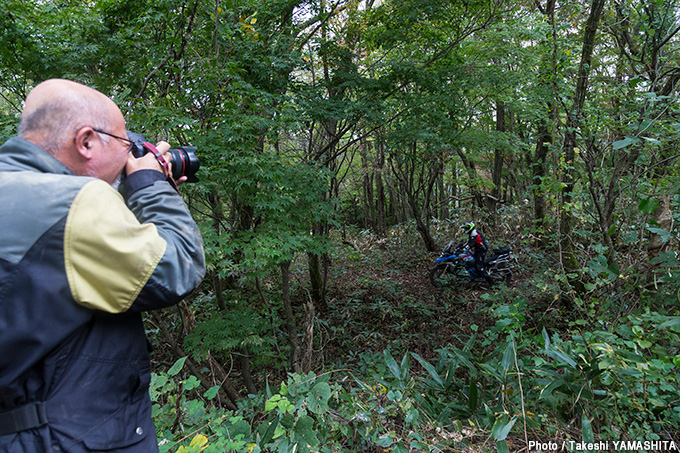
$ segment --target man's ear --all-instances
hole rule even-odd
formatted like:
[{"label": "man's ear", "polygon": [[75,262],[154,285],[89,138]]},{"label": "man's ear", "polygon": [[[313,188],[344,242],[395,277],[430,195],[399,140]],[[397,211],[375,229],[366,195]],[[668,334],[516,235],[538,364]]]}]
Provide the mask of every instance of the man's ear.
[{"label": "man's ear", "polygon": [[96,132],[90,127],[84,127],[79,130],[74,138],[76,150],[84,159],[88,160],[92,158],[94,154],[94,147],[97,137],[95,136]]}]

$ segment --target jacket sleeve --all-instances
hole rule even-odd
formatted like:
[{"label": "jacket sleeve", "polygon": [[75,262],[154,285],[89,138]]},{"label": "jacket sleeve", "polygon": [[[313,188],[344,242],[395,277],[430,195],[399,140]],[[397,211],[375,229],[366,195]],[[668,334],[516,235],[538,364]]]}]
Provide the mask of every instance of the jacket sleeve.
[{"label": "jacket sleeve", "polygon": [[199,284],[205,272],[203,245],[199,231],[183,201],[166,181],[152,180],[139,187],[126,200],[104,181],[94,180],[85,185],[74,199],[66,221],[64,237],[64,250],[66,271],[72,295],[76,302],[89,308],[115,313],[156,309],[177,303]]},{"label": "jacket sleeve", "polygon": [[[172,305],[178,303],[199,285],[205,274],[205,261],[202,237],[198,228],[183,200],[159,172],[150,170],[157,178],[160,174],[161,180],[156,180],[151,184],[139,189],[128,190],[127,204],[141,224],[155,224],[159,235],[167,244],[164,255],[154,270],[149,280],[132,306],[133,311],[144,311]],[[144,171],[135,174],[143,175]]]}]

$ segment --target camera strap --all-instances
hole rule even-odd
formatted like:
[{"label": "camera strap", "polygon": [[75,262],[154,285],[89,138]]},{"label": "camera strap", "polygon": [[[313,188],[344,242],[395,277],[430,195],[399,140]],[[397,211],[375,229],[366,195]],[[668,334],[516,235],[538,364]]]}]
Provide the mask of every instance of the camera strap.
[{"label": "camera strap", "polygon": [[171,171],[168,163],[163,156],[154,145],[148,142],[145,142],[141,145],[152,153],[153,153],[156,158],[163,168],[164,168],[166,177],[168,181],[177,192],[179,195],[179,189],[176,183],[172,177]]}]

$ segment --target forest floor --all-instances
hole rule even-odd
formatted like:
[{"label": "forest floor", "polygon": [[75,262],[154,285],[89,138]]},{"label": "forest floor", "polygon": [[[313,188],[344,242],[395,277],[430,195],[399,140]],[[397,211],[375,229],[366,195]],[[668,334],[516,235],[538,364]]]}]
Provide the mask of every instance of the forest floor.
[{"label": "forest floor", "polygon": [[327,319],[330,330],[337,333],[329,335],[329,348],[326,359],[349,351],[370,350],[376,353],[390,348],[403,354],[407,351],[414,352],[425,358],[435,358],[437,349],[450,345],[462,348],[472,336],[492,328],[499,318],[493,314],[499,305],[512,303],[519,298],[525,298],[530,310],[523,314],[527,327],[559,324],[558,306],[550,294],[542,294],[531,286],[532,276],[522,264],[523,257],[519,256],[511,285],[500,284],[490,287],[476,283],[463,282],[459,285],[440,289],[433,287],[429,279],[429,271],[434,266],[433,261],[438,255],[413,248],[391,246],[387,243],[345,243],[345,251],[336,256],[328,290],[329,312]]}]

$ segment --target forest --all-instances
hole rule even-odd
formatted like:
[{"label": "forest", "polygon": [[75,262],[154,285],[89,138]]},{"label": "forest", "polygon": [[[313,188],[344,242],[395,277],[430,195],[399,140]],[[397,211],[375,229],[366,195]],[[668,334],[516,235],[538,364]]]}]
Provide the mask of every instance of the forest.
[{"label": "forest", "polygon": [[[197,182],[182,184],[181,193],[202,231],[208,270],[201,287],[177,306],[144,315],[147,334],[154,346],[151,394],[160,452],[394,452],[675,451],[680,449],[680,131],[680,2],[673,0],[0,0],[0,144],[15,134],[24,98],[37,82],[56,77],[79,81],[111,96],[124,113],[128,128],[152,141],[195,146],[201,163]],[[513,252],[511,281],[491,285],[463,280],[435,289],[428,276],[445,244],[466,239],[460,225],[472,220],[494,248],[507,245]]]}]

